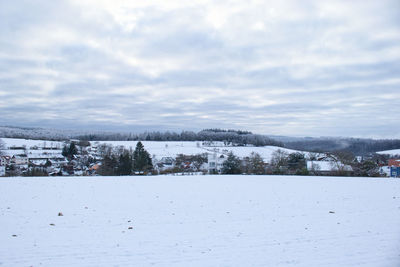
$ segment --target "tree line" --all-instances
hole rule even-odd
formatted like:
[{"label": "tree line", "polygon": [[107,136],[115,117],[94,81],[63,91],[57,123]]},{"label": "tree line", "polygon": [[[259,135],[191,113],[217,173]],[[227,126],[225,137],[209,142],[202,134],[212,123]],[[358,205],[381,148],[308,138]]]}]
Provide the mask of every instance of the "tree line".
[{"label": "tree line", "polygon": [[376,154],[370,157],[359,160],[350,152],[346,151],[337,151],[333,153],[326,153],[325,158],[334,168],[329,172],[323,172],[317,168],[307,168],[307,160],[317,160],[317,154],[312,153],[308,155],[299,152],[289,153],[282,150],[278,150],[273,153],[270,162],[265,162],[259,154],[254,152],[249,156],[242,159],[229,152],[226,160],[223,164],[221,171],[222,174],[244,174],[267,175],[308,175],[312,176],[319,175],[342,176],[381,177],[379,170],[380,166],[387,164],[388,156]]},{"label": "tree line", "polygon": [[153,172],[153,166],[151,158],[149,153],[145,149],[142,143],[139,141],[136,146],[135,150],[129,149],[130,150],[120,147],[114,148],[110,146],[104,145],[99,148],[102,158],[101,164],[97,174],[107,176],[119,176],[123,175],[140,174],[147,174]]},{"label": "tree line", "polygon": [[234,145],[243,146],[247,145],[262,146],[270,145],[305,151],[322,152],[332,152],[340,150],[347,150],[357,155],[364,155],[375,152],[400,148],[400,139],[376,139],[344,138],[325,137],[317,138],[299,138],[295,141],[290,141],[290,139],[274,138],[264,135],[255,134],[249,131],[237,130],[211,129],[205,129],[198,132],[188,131],[176,132],[164,131],[166,132],[156,131],[137,133],[125,133],[111,132],[89,131],[70,131],[51,129],[20,127],[10,127],[0,126],[0,137],[34,139],[40,139],[52,141],[67,141],[73,139],[88,141],[137,141],[141,140],[152,141],[220,141]]},{"label": "tree line", "polygon": [[390,139],[378,140],[370,139],[348,138],[313,138],[309,139],[287,142],[285,142],[285,147],[290,149],[307,151],[318,152],[330,152],[341,151],[346,150],[356,155],[363,156],[375,152],[396,149],[400,148],[400,139]]},{"label": "tree line", "polygon": [[180,133],[166,131],[166,132],[155,131],[151,132],[146,132],[138,134],[129,133],[125,134],[118,133],[116,134],[90,134],[77,136],[76,138],[81,140],[96,141],[137,141],[141,140],[146,141],[218,141],[233,145],[240,146],[250,145],[257,146],[267,146],[267,145],[284,147],[284,144],[269,137],[264,135],[254,134],[247,131],[215,129],[206,129],[199,132],[187,131],[183,131]]}]

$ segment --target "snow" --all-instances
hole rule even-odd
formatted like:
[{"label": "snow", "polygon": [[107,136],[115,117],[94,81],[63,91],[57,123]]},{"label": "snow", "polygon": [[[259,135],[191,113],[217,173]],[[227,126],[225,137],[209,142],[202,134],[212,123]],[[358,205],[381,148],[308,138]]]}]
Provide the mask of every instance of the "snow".
[{"label": "snow", "polygon": [[[222,145],[220,146],[203,146],[201,141],[184,141],[180,142],[176,141],[165,142],[151,141],[142,141],[145,148],[152,156],[155,155],[157,159],[161,159],[163,157],[172,157],[174,158],[179,154],[191,155],[214,152],[218,154],[227,154],[232,151],[237,156],[242,158],[248,156],[253,152],[260,154],[264,161],[269,162],[274,152],[278,150],[281,150],[288,153],[299,152],[299,151],[278,147],[274,146],[254,147],[247,146],[245,147],[237,147],[223,146],[221,142],[214,142]],[[115,146],[122,146],[128,149],[130,148],[135,149],[137,141],[99,141],[97,142],[91,142],[91,146],[98,144],[109,144]]]},{"label": "snow", "polygon": [[[63,142],[50,141],[46,140],[37,140],[23,139],[5,138],[1,138],[4,142],[7,149],[2,150],[3,154],[11,157],[16,155],[20,155],[27,154],[28,158],[35,158],[39,159],[40,158],[44,159],[51,158],[63,158],[62,153]],[[24,147],[27,149],[14,149],[15,147],[20,148]]]},{"label": "snow", "polygon": [[30,158],[62,158],[62,150],[29,150],[31,149],[24,150],[14,149],[12,150],[4,150],[4,155],[10,156],[11,157],[15,155],[23,155],[27,153],[27,156]]},{"label": "snow", "polygon": [[[142,177],[4,178],[0,179],[0,265],[6,266],[267,266],[400,266],[400,180],[383,178],[310,177],[287,176],[150,176]],[[57,216],[60,211],[64,216]]]},{"label": "snow", "polygon": [[[274,152],[280,150],[287,153],[302,152],[294,150],[273,146],[255,147],[248,146],[244,147],[238,147],[224,146],[222,142],[215,142],[211,145],[206,146],[200,141],[142,141],[145,148],[150,154],[153,157],[159,160],[164,157],[169,157],[176,158],[177,154],[193,155],[205,153],[227,154],[232,151],[237,156],[242,158],[249,156],[253,152],[258,153],[266,162],[270,161]],[[10,138],[2,138],[8,148],[11,147],[21,147],[26,146],[29,158],[38,158],[61,157],[62,148],[64,144],[63,142],[58,142],[42,140],[16,139]],[[108,144],[115,147],[120,146],[134,150],[138,141],[92,141],[90,146],[97,146],[101,144]],[[21,149],[4,150],[4,154],[11,156],[25,153],[25,151]],[[60,148],[56,150],[40,149],[45,146],[55,148]],[[30,148],[35,146],[39,147],[38,151]]]},{"label": "snow", "polygon": [[343,170],[347,171],[351,171],[352,170],[351,166],[347,165],[345,165],[339,162],[329,161],[307,161],[307,169],[309,170],[324,171],[328,172],[332,171],[336,171],[340,169]]},{"label": "snow", "polygon": [[394,150],[389,150],[377,152],[379,154],[385,154],[394,156],[399,155],[400,155],[400,149],[392,149]]},{"label": "snow", "polygon": [[8,147],[21,147],[25,145],[28,149],[35,146],[40,147],[49,147],[62,149],[62,148],[64,144],[63,142],[44,140],[35,140],[27,139],[7,138],[1,138],[4,142],[7,148]]},{"label": "snow", "polygon": [[[151,156],[156,155],[157,158],[167,157],[171,157],[175,158],[179,154],[186,154],[191,155],[205,153],[206,151],[200,147],[201,142],[181,142],[173,141],[167,142],[161,141],[163,142],[153,141],[141,141],[145,149],[149,152]],[[98,144],[109,144],[115,147],[118,146],[122,146],[128,149],[134,150],[138,141],[99,141],[97,142],[91,142],[91,145]]]}]

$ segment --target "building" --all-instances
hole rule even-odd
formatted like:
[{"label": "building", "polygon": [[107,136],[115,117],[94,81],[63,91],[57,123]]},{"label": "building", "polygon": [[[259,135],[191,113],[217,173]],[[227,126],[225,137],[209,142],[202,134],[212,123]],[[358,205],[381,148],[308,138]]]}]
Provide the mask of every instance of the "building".
[{"label": "building", "polygon": [[391,168],[388,166],[380,166],[379,171],[380,175],[386,177],[390,177],[391,175]]},{"label": "building", "polygon": [[11,159],[11,164],[20,165],[28,165],[29,163],[28,157],[25,155],[14,155]]},{"label": "building", "polygon": [[390,168],[390,177],[400,177],[400,159],[390,159],[388,163],[388,167]]},{"label": "building", "polygon": [[212,153],[208,153],[208,173],[212,174],[215,173],[221,173],[223,166],[223,164],[226,160],[227,156],[226,156],[222,154]]},{"label": "building", "polygon": [[11,157],[9,156],[0,156],[0,165],[4,166],[9,165],[11,161]]},{"label": "building", "polygon": [[6,170],[4,165],[0,165],[0,177],[3,176],[5,176],[5,172]]}]

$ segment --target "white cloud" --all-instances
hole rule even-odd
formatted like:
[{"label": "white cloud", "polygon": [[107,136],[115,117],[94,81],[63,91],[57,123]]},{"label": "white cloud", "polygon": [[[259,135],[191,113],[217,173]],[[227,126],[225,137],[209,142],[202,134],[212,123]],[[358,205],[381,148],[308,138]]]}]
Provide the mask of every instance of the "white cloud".
[{"label": "white cloud", "polygon": [[124,125],[156,125],[186,129],[190,123],[190,128],[217,127],[239,127],[264,133],[307,135],[351,135],[374,136],[392,134],[400,138],[400,128],[392,125],[392,120],[383,116],[373,120],[374,114],[399,113],[398,106],[386,103],[400,101],[398,73],[400,68],[400,4],[396,1],[207,1],[178,1],[73,0],[61,2],[16,2],[0,5],[0,110],[3,115],[0,124],[28,124],[43,123],[56,127],[65,120],[73,127],[89,123]]}]

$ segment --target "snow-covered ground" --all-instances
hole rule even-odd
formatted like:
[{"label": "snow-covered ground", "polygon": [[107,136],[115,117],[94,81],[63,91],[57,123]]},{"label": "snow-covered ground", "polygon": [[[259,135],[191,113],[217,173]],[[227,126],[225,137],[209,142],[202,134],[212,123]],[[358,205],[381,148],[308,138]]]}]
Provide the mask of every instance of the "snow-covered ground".
[{"label": "snow-covered ground", "polygon": [[[167,157],[171,157],[175,158],[178,154],[194,155],[204,153],[215,152],[219,154],[227,154],[232,151],[236,156],[241,157],[249,156],[253,152],[258,153],[266,162],[270,161],[274,152],[280,150],[290,153],[296,152],[298,151],[274,146],[254,147],[241,147],[223,146],[223,142],[216,142],[217,146],[203,145],[203,142],[199,141],[173,141],[169,142],[147,141],[142,141],[145,148],[151,155],[157,158]],[[137,141],[100,141],[98,142],[91,142],[92,145],[103,144],[109,144],[115,146],[122,146],[128,149],[130,148],[135,149]]]},{"label": "snow-covered ground", "polygon": [[[148,177],[0,178],[0,266],[308,266],[400,266],[400,179],[373,178],[256,176],[158,176]],[[57,216],[60,211],[64,216]]]},{"label": "snow-covered ground", "polygon": [[379,154],[393,155],[392,156],[400,155],[400,149],[392,149],[394,150],[389,150],[377,152]]},{"label": "snow-covered ground", "polygon": [[[6,149],[2,151],[4,155],[11,157],[15,155],[27,154],[28,158],[57,158],[61,157],[62,150],[64,143],[55,141],[43,140],[18,139],[13,138],[1,138],[5,145]],[[22,149],[15,149],[15,147],[20,148]]]},{"label": "snow-covered ground", "polygon": [[[160,159],[163,157],[171,157],[176,158],[177,154],[193,155],[212,152],[216,152],[218,154],[227,154],[232,151],[236,156],[243,157],[249,156],[253,152],[258,153],[266,162],[270,161],[274,152],[280,150],[290,153],[297,152],[302,152],[294,150],[273,146],[255,147],[238,147],[224,146],[222,142],[214,142],[214,145],[205,145],[200,141],[142,141],[145,148],[153,158]],[[21,147],[25,146],[27,149],[28,157],[42,157],[44,152],[46,157],[53,154],[58,157],[61,156],[61,150],[65,143],[60,142],[41,140],[18,139],[8,138],[2,138],[7,148],[16,147]],[[108,144],[114,146],[122,146],[128,149],[135,149],[137,141],[92,141],[91,146],[97,146],[101,144]],[[4,151],[4,154],[11,156],[25,153],[25,150],[12,149]],[[58,148],[58,150],[33,150],[29,148],[36,147]]]},{"label": "snow-covered ground", "polygon": [[35,146],[39,147],[43,147],[54,148],[62,149],[64,143],[62,142],[57,141],[41,140],[21,139],[13,138],[1,138],[4,142],[6,146],[6,148],[15,147],[20,147],[24,146],[28,149]]}]

